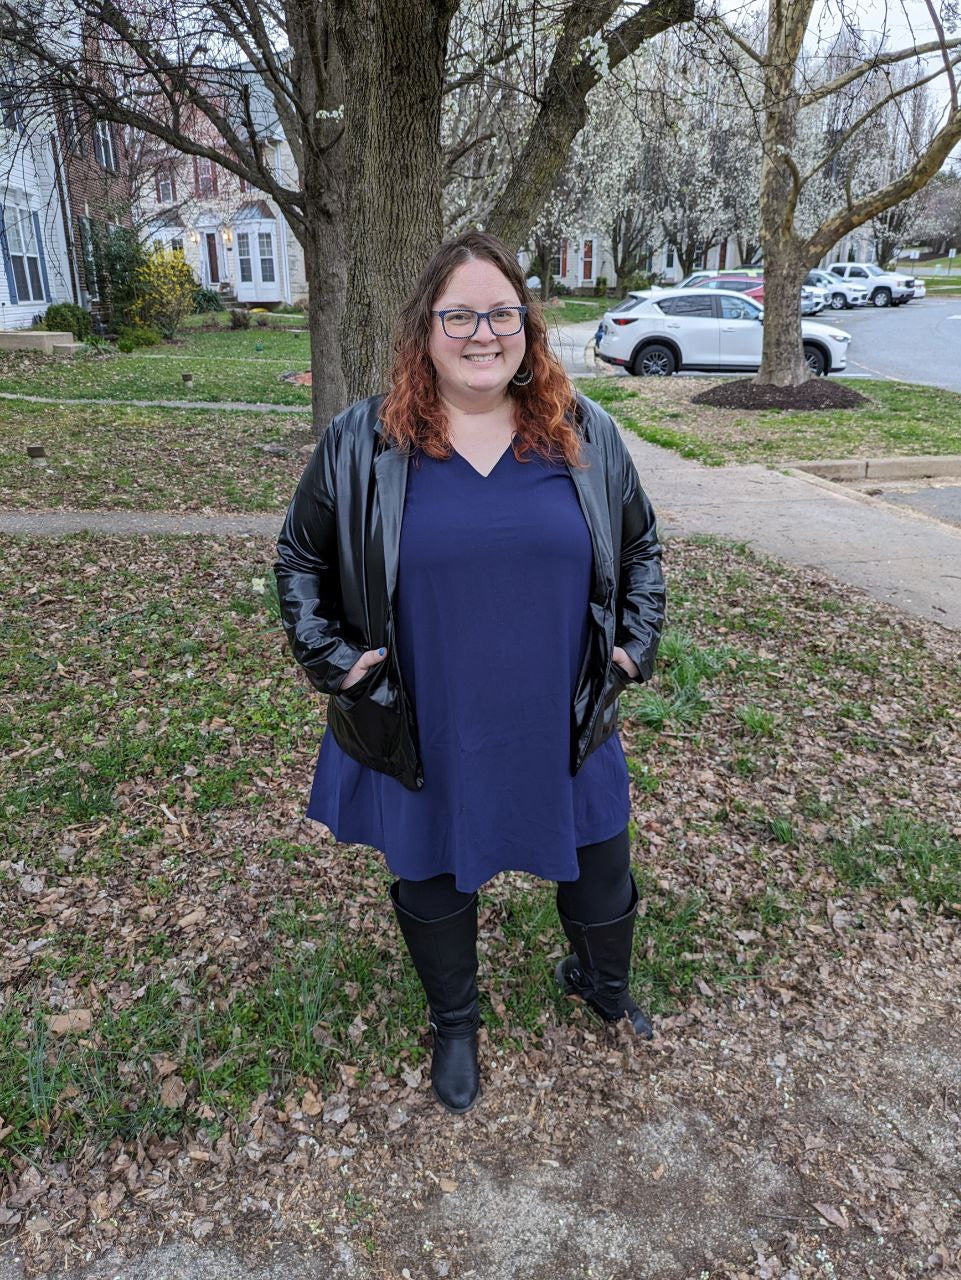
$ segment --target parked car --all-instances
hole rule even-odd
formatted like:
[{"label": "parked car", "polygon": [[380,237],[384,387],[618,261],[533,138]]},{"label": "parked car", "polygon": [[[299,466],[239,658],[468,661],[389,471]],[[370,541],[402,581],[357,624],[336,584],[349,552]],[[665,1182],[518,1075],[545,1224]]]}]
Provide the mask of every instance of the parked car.
[{"label": "parked car", "polygon": [[845,280],[829,272],[819,269],[811,269],[805,278],[804,284],[821,289],[826,294],[826,305],[837,310],[867,305],[869,299],[868,288],[855,280]]},{"label": "parked car", "polygon": [[[715,290],[735,290],[751,298],[760,305],[764,305],[764,277],[756,275],[742,277],[725,275],[707,278],[697,287]],[[802,315],[818,314],[826,306],[826,295],[823,290],[802,285],[800,293],[800,309]]]},{"label": "parked car", "polygon": [[718,269],[700,269],[688,275],[674,287],[700,287],[703,281],[722,278],[736,279],[740,280],[748,278],[759,279],[763,278],[763,267],[742,267],[740,268]]},{"label": "parked car", "polygon": [[914,278],[901,273],[884,271],[875,263],[832,263],[826,270],[839,279],[861,284],[867,288],[870,303],[877,307],[883,307],[900,305],[910,300],[914,295]]},{"label": "parked car", "polygon": [[[728,371],[754,371],[761,365],[763,309],[742,293],[731,290],[676,288],[638,299],[629,307],[624,304],[604,316],[597,356],[606,363],[625,368],[637,376],[666,376],[681,370]],[[802,320],[802,341],[808,365],[816,375],[842,371],[846,366],[849,334],[828,325]]]}]

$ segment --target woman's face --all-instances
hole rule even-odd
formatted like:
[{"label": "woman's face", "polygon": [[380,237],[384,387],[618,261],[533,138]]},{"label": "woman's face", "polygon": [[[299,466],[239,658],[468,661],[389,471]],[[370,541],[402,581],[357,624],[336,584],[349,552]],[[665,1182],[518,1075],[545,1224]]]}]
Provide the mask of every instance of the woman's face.
[{"label": "woman's face", "polygon": [[[454,403],[475,404],[488,403],[499,399],[522,364],[526,349],[525,328],[510,336],[498,336],[492,333],[487,320],[481,320],[475,334],[468,338],[449,337],[445,332],[440,317],[433,315],[428,350],[436,371],[440,396]],[[461,308],[483,313],[501,307],[521,306],[521,300],[511,283],[492,262],[475,258],[457,267],[433,302],[433,311]]]}]

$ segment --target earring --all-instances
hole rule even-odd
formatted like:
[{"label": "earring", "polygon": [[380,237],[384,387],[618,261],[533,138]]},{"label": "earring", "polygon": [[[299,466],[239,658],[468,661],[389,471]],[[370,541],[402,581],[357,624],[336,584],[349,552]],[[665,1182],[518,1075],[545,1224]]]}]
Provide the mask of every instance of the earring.
[{"label": "earring", "polygon": [[529,385],[533,380],[534,375],[532,368],[528,368],[527,372],[522,376],[515,375],[511,380],[514,385],[521,387]]}]

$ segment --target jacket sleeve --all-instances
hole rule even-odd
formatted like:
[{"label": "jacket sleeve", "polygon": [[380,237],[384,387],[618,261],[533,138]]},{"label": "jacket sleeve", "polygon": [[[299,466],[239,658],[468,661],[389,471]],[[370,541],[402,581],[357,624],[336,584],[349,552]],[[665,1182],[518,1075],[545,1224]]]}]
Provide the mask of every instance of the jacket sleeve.
[{"label": "jacket sleeve", "polygon": [[639,682],[647,682],[653,674],[655,659],[665,615],[666,591],[661,566],[661,548],[657,539],[656,518],[650,503],[641,486],[633,460],[615,426],[616,447],[621,461],[622,483],[622,538],[615,634],[615,644],[623,648],[640,669]]},{"label": "jacket sleeve", "polygon": [[295,659],[303,667],[313,686],[322,692],[333,693],[364,650],[346,641],[342,636],[340,582],[335,512],[336,453],[341,430],[335,419],[319,441],[301,479],[287,513],[277,546],[278,558],[274,567],[283,626]]}]

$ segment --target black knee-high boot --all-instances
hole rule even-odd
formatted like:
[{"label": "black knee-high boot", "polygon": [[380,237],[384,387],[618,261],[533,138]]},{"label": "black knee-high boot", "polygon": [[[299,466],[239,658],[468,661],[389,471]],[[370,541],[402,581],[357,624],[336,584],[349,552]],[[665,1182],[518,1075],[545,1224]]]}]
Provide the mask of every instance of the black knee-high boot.
[{"label": "black knee-high boot", "polygon": [[558,913],[565,935],[576,953],[560,961],[555,972],[557,982],[565,993],[583,999],[593,1011],[606,1021],[616,1022],[626,1015],[636,1033],[650,1040],[653,1036],[652,1025],[634,1002],[629,992],[628,983],[633,934],[638,902],[638,891],[632,875],[631,879],[632,895],[628,911],[615,920],[587,925],[568,919],[559,908]]},{"label": "black knee-high boot", "polygon": [[396,881],[390,888],[390,895],[402,934],[427,997],[433,1041],[431,1080],[435,1095],[445,1108],[453,1112],[468,1111],[479,1095],[479,1075],[477,1057],[477,1032],[480,1022],[477,983],[477,897],[458,911],[437,920],[423,920],[404,909],[399,903]]}]

